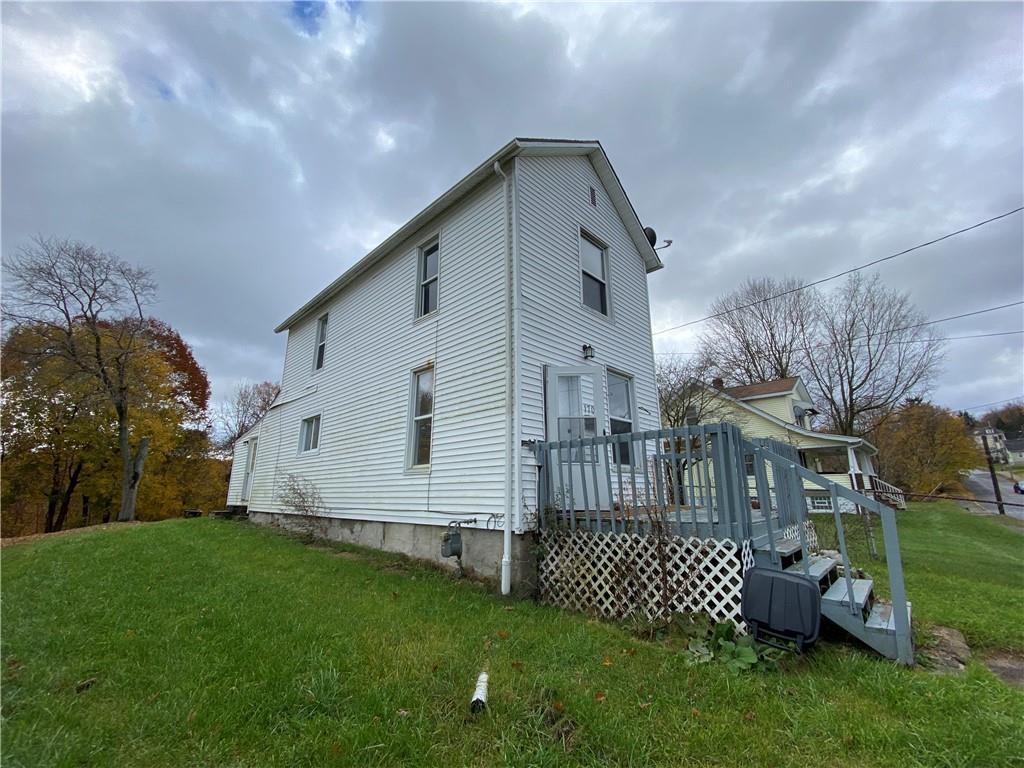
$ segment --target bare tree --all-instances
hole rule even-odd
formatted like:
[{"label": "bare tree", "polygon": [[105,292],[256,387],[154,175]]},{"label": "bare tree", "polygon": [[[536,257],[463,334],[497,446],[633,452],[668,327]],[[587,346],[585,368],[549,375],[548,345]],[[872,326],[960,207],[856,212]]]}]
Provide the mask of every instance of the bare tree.
[{"label": "bare tree", "polygon": [[940,367],[944,348],[930,326],[923,325],[925,317],[911,302],[907,294],[885,287],[877,274],[869,277],[854,272],[839,289],[815,295],[816,311],[806,319],[801,331],[805,365],[812,394],[822,409],[828,429],[840,434],[864,435],[881,424],[902,403],[909,398],[926,394]]},{"label": "bare tree", "polygon": [[662,426],[667,427],[681,427],[689,423],[698,423],[717,419],[723,410],[721,401],[710,386],[710,379],[714,365],[706,355],[691,356],[669,355],[658,360],[656,368],[656,384],[658,389]]},{"label": "bare tree", "polygon": [[741,385],[761,382],[798,375],[804,371],[801,330],[808,316],[814,313],[813,294],[803,289],[801,281],[791,278],[778,281],[771,278],[749,278],[736,290],[715,300],[710,307],[708,329],[701,338],[701,348],[715,361],[714,372],[727,383]]},{"label": "bare tree", "polygon": [[119,521],[134,520],[137,494],[149,448],[149,436],[132,436],[131,408],[137,396],[137,357],[149,349],[144,308],[154,298],[156,286],[149,272],[84,243],[62,239],[36,237],[29,246],[23,247],[5,264],[10,292],[5,307],[6,319],[15,326],[30,325],[46,339],[44,344],[28,353],[55,357],[66,362],[76,375],[95,381],[116,413],[118,444],[122,467]]},{"label": "bare tree", "polygon": [[226,450],[230,450],[239,439],[263,418],[279,394],[281,388],[278,383],[267,381],[256,383],[245,381],[236,387],[230,399],[218,407],[216,415],[216,425],[220,432],[219,445]]}]

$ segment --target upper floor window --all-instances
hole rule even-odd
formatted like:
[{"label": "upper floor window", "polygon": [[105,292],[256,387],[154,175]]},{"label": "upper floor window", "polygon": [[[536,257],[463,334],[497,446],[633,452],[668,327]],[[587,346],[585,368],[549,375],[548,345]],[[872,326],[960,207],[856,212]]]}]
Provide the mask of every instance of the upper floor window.
[{"label": "upper floor window", "polygon": [[581,233],[580,244],[582,295],[584,305],[605,315],[609,315],[608,308],[607,253],[605,248],[586,235]]},{"label": "upper floor window", "polygon": [[321,421],[321,416],[318,414],[305,419],[301,422],[300,433],[300,452],[304,453],[318,450],[319,444]]},{"label": "upper floor window", "polygon": [[314,366],[315,371],[319,370],[324,366],[327,335],[328,319],[328,315],[326,314],[319,318],[317,322],[315,355]]},{"label": "upper floor window", "polygon": [[411,462],[413,466],[425,466],[430,464],[431,456],[433,395],[433,386],[434,372],[432,368],[428,368],[415,372],[413,394],[414,401],[412,411],[413,419],[411,427]]},{"label": "upper floor window", "polygon": [[436,240],[431,243],[420,248],[419,252],[417,317],[425,316],[436,310],[438,302],[438,273],[439,245]]},{"label": "upper floor window", "polygon": [[[611,435],[631,433],[635,430],[632,409],[632,380],[624,376],[608,372],[608,396]],[[613,444],[613,455],[618,464],[630,465],[630,443],[625,443]]]}]

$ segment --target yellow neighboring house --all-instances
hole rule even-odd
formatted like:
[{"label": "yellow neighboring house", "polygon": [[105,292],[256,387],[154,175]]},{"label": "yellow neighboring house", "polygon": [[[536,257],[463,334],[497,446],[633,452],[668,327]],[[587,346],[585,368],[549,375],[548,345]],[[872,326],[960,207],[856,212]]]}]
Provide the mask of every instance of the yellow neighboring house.
[{"label": "yellow neighboring house", "polygon": [[[808,391],[800,377],[788,378],[743,386],[723,387],[720,379],[705,388],[706,395],[695,423],[729,422],[737,425],[748,439],[769,438],[790,444],[796,448],[802,465],[846,486],[876,497],[901,509],[905,509],[905,497],[902,490],[880,479],[876,473],[873,460],[878,451],[872,444],[863,438],[821,432],[810,428],[813,416],[817,414]],[[808,497],[812,510],[831,510],[830,497],[807,486]]]}]

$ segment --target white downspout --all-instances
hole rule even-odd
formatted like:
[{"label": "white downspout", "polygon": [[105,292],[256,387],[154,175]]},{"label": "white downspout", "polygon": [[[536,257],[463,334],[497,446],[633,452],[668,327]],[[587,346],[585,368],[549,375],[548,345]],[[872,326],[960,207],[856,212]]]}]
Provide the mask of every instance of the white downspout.
[{"label": "white downspout", "polygon": [[513,415],[513,374],[512,311],[511,280],[512,266],[511,241],[509,227],[508,177],[502,169],[499,161],[495,161],[493,166],[494,172],[502,178],[503,237],[505,254],[505,277],[504,281],[506,305],[505,319],[506,341],[506,371],[505,384],[506,406],[506,442],[505,505],[503,539],[503,550],[500,570],[501,592],[504,596],[511,592],[512,515],[514,511],[512,449]]},{"label": "white downspout", "polygon": [[513,301],[512,310],[513,340],[515,357],[513,373],[514,395],[513,428],[513,440],[512,449],[514,473],[513,478],[513,501],[515,508],[516,532],[523,533],[522,507],[523,503],[522,480],[522,401],[521,355],[522,351],[521,320],[521,282],[519,248],[518,201],[518,156],[513,161],[511,189],[511,227],[512,289]]}]

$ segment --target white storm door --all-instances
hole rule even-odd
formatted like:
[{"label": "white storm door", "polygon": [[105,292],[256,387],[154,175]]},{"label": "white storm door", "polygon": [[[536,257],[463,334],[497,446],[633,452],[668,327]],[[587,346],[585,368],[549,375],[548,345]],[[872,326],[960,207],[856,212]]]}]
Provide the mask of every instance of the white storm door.
[{"label": "white storm door", "polygon": [[248,443],[248,449],[246,461],[246,467],[243,482],[243,488],[241,497],[243,501],[247,501],[250,496],[256,457],[258,438],[252,438]]},{"label": "white storm door", "polygon": [[[604,369],[596,366],[575,366],[571,367],[548,367],[546,371],[546,415],[547,437],[549,441],[565,441],[606,435]],[[584,446],[561,450],[560,468],[558,452],[553,452],[551,458],[552,500],[556,508],[581,510],[609,510],[607,447]]]}]

